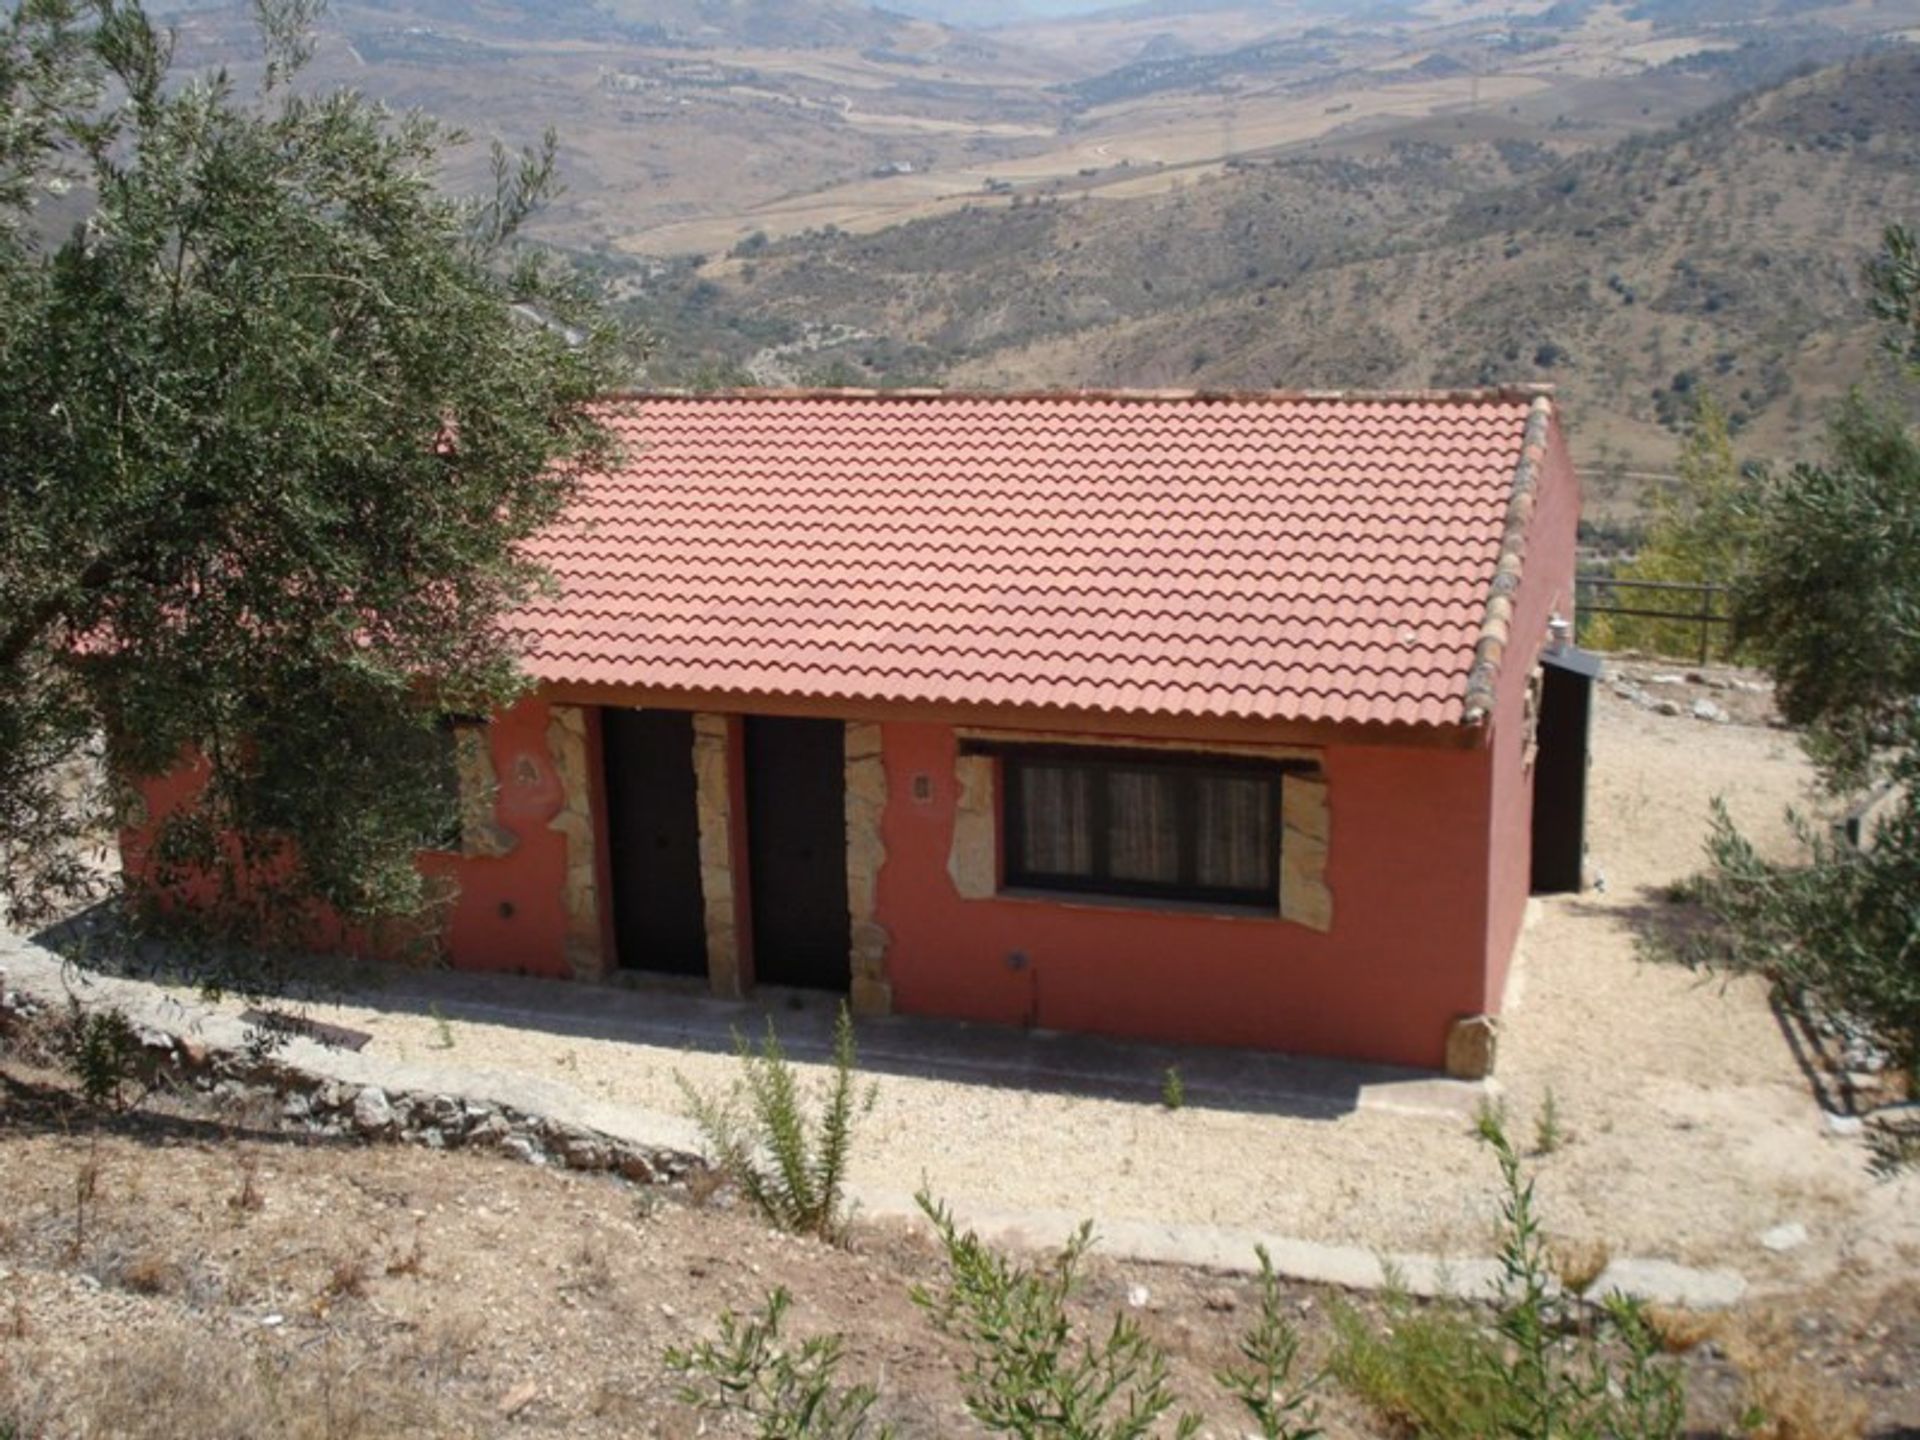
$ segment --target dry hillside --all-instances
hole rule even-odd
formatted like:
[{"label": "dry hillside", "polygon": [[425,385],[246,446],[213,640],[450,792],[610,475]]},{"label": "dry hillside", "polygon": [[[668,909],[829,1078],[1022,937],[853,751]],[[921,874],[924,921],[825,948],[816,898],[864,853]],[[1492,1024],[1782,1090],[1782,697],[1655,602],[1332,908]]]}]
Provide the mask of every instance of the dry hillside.
[{"label": "dry hillside", "polygon": [[725,291],[719,302],[759,319],[844,323],[874,338],[840,348],[841,378],[931,378],[976,385],[1425,385],[1547,378],[1563,386],[1588,456],[1664,459],[1691,389],[1713,389],[1761,454],[1792,450],[1817,434],[1822,404],[1866,357],[1857,274],[1886,220],[1920,214],[1920,51],[1904,48],[1804,76],[1707,110],[1671,128],[1586,154],[1500,130],[1491,116],[1453,142],[1391,135],[1250,164],[1171,192],[1138,199],[987,207],[866,236],[818,236],[771,246],[708,274]]}]

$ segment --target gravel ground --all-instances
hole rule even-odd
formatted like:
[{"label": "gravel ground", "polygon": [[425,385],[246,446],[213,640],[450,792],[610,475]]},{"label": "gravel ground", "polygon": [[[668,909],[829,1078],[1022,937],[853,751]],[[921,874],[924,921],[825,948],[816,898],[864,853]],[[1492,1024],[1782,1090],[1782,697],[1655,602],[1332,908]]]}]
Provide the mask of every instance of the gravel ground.
[{"label": "gravel ground", "polygon": [[[1596,720],[1590,839],[1605,891],[1536,902],[1516,966],[1498,1079],[1519,1139],[1528,1140],[1550,1092],[1566,1138],[1535,1163],[1549,1228],[1568,1243],[1703,1265],[1734,1265],[1763,1287],[1920,1264],[1920,1177],[1876,1180],[1861,1141],[1827,1139],[1812,1095],[1757,984],[1712,982],[1638,958],[1635,935],[1670,911],[1661,890],[1698,867],[1709,798],[1724,795],[1737,818],[1767,845],[1785,844],[1784,806],[1812,804],[1811,773],[1789,733],[1759,724],[1718,725],[1652,713],[1602,692]],[[903,1194],[923,1184],[963,1205],[987,1210],[1060,1209],[1101,1217],[1211,1223],[1386,1250],[1484,1253],[1496,1215],[1495,1169],[1459,1118],[1360,1110],[1332,1120],[1151,1104],[887,1075],[861,1138],[854,1183],[872,1193]],[[622,1104],[679,1113],[676,1073],[701,1086],[723,1085],[733,1073],[729,1057],[458,1020],[449,1050],[434,1018],[345,1004],[318,1008],[316,1016],[365,1030],[400,1057],[539,1074]],[[1787,1220],[1807,1226],[1809,1242],[1785,1255],[1761,1247],[1759,1234]]]}]

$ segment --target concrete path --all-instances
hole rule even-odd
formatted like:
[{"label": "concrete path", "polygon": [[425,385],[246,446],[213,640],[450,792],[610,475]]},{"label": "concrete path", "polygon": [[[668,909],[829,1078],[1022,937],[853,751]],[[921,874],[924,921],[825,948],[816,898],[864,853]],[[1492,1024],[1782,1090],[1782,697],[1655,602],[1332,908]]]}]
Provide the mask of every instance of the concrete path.
[{"label": "concrete path", "polygon": [[[894,1016],[859,1021],[860,1065],[866,1071],[997,1087],[1156,1102],[1165,1070],[1178,1068],[1190,1105],[1330,1120],[1361,1109],[1470,1120],[1489,1087],[1402,1067],[1216,1048],[1175,1046],[920,1017]],[[773,1019],[783,1045],[796,1060],[820,1062],[829,1058],[838,998],[819,992],[763,987],[746,1002],[716,999],[702,982],[650,976],[604,987],[505,975],[386,967],[361,972],[369,981],[342,998],[364,1009],[508,1026],[563,1036],[620,1041],[683,1050],[731,1054],[738,1033],[757,1039]]]},{"label": "concrete path", "polygon": [[[1327,1118],[1368,1106],[1455,1117],[1471,1114],[1485,1088],[1405,1070],[1248,1053],[1138,1045],[1083,1036],[1041,1034],[894,1017],[861,1023],[862,1068],[981,1084],[1142,1097],[1167,1065],[1180,1067],[1190,1102]],[[693,1049],[731,1049],[734,1029],[763,1026],[762,1014],[777,1014],[783,1043],[797,1059],[819,1059],[829,1050],[833,1009],[817,997],[763,996],[759,1007],[716,1001],[696,989],[654,986],[635,991],[443,972],[397,972],[375,990],[353,994],[357,1005]],[[1372,1291],[1393,1283],[1416,1295],[1492,1294],[1500,1271],[1493,1258],[1394,1254],[1215,1225],[1159,1223],[1093,1216],[1103,1254],[1245,1274],[1256,1270],[1255,1245],[1265,1245],[1282,1276]],[[277,1062],[320,1081],[440,1096],[537,1115],[643,1149],[698,1154],[699,1135],[685,1118],[595,1099],[568,1085],[530,1075],[450,1063],[424,1063],[338,1049],[296,1037],[277,1052]],[[215,1053],[241,1053],[249,1036],[235,1003],[211,1005],[144,981],[79,971],[40,945],[0,930],[0,966],[6,988],[63,1008],[71,992],[91,1006],[117,1006],[138,1026],[189,1038]],[[1737,1303],[1747,1286],[1740,1273],[1630,1258],[1615,1260],[1595,1285],[1663,1303],[1708,1310]],[[1053,1249],[1086,1217],[1050,1211],[998,1212],[957,1203],[957,1218],[997,1245]],[[864,1219],[918,1223],[918,1210],[909,1194],[861,1190],[850,1197]]]}]

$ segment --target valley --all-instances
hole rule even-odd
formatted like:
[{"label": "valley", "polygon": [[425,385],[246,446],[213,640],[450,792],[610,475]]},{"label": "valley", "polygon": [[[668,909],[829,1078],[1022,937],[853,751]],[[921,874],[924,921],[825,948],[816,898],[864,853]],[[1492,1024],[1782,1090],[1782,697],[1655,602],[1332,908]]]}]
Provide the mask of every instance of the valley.
[{"label": "valley", "polygon": [[[486,141],[522,146],[555,129],[568,191],[539,221],[538,237],[587,261],[654,344],[645,382],[1009,386],[1421,386],[1547,380],[1564,390],[1600,512],[1633,510],[1642,473],[1665,467],[1696,390],[1714,393],[1755,455],[1796,455],[1818,441],[1826,402],[1863,361],[1857,271],[1886,221],[1920,211],[1919,1],[1558,0],[1547,7],[1446,0],[1336,8],[1314,0],[1169,0],[1077,14],[1002,4],[973,27],[841,0],[578,0],[562,6],[442,0],[341,0],[324,19],[314,76],[438,114],[472,136],[448,179],[467,189],[486,184]],[[205,4],[176,16],[182,59],[249,75],[253,44],[247,7]]]}]

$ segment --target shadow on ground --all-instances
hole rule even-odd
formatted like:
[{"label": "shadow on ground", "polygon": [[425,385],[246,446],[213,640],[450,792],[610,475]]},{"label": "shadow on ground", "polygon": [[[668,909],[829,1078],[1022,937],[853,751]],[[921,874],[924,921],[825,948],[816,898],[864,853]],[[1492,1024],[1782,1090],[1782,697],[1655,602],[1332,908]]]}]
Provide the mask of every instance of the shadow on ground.
[{"label": "shadow on ground", "polygon": [[[1178,1073],[1185,1105],[1330,1122],[1364,1107],[1470,1120],[1485,1087],[1403,1067],[1220,1048],[1172,1045],[918,1017],[861,1019],[857,1027],[860,1067],[869,1073],[1159,1105],[1169,1070]],[[605,986],[495,974],[382,966],[321,956],[264,970],[223,961],[214,968],[223,991],[338,1022],[324,1007],[341,1004],[393,1015],[508,1027],[565,1038],[602,1040],[699,1053],[732,1053],[742,1035],[758,1040],[772,1023],[786,1052],[798,1061],[828,1060],[839,995],[764,986],[744,1001],[717,999],[698,981],[625,972]],[[113,943],[109,918],[92,913],[35,936],[36,942],[80,965],[124,977],[193,984],[200,973],[162,945]]]}]

